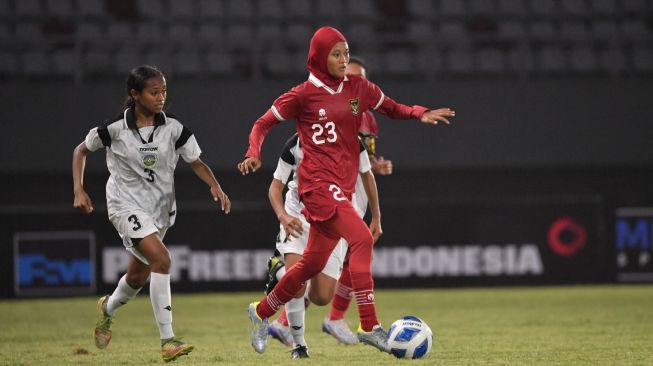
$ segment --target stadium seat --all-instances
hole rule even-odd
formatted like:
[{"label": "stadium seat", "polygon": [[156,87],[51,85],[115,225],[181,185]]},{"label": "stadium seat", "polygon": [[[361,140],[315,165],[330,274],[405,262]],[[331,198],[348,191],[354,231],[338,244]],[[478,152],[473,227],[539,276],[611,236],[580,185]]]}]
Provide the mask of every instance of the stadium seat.
[{"label": "stadium seat", "polygon": [[140,48],[132,46],[122,46],[115,54],[115,60],[113,72],[118,76],[127,75],[131,69],[138,65],[144,64],[144,58],[140,53]]},{"label": "stadium seat", "polygon": [[94,47],[86,50],[84,53],[82,63],[82,71],[84,76],[105,76],[111,73],[113,68],[113,62],[112,53],[107,47]]},{"label": "stadium seat", "polygon": [[605,70],[612,75],[617,75],[623,73],[627,68],[627,61],[625,56],[621,48],[612,46],[602,49],[600,52],[599,58],[599,62],[601,69]]},{"label": "stadium seat", "polygon": [[143,63],[157,67],[160,70],[165,74],[173,73],[173,67],[172,58],[168,51],[159,47],[153,47],[146,51],[143,57]]},{"label": "stadium seat", "polygon": [[615,0],[593,0],[589,3],[591,4],[591,9],[594,14],[609,16],[615,16],[616,8]]},{"label": "stadium seat", "polygon": [[16,23],[14,32],[16,41],[20,42],[21,44],[28,45],[41,44],[44,40],[44,36],[42,30],[41,25],[35,22],[24,21]]},{"label": "stadium seat", "polygon": [[154,22],[142,21],[137,24],[136,37],[133,37],[135,41],[144,45],[151,46],[158,45],[167,40],[167,37],[165,37],[161,26],[159,22]]},{"label": "stadium seat", "polygon": [[275,45],[279,45],[283,44],[283,30],[281,24],[277,22],[262,22],[258,24],[257,33],[257,38],[260,44],[268,46]]},{"label": "stadium seat", "polygon": [[649,73],[653,72],[653,49],[649,47],[638,47],[633,50],[632,55],[632,63],[634,70],[644,73]]},{"label": "stadium seat", "polygon": [[225,17],[225,10],[222,1],[210,0],[198,0],[198,12],[199,16],[211,19],[217,19]]},{"label": "stadium seat", "polygon": [[431,79],[442,73],[443,65],[443,61],[442,52],[434,49],[430,47],[424,47],[418,51],[415,57],[415,61],[416,71],[425,76]]},{"label": "stadium seat", "polygon": [[472,14],[481,15],[486,15],[488,16],[495,15],[497,11],[495,8],[495,4],[493,1],[481,0],[469,0],[469,9]]},{"label": "stadium seat", "polygon": [[10,26],[8,22],[0,22],[0,42],[8,42],[14,39],[14,36],[10,28]]},{"label": "stadium seat", "polygon": [[535,65],[535,57],[533,51],[529,47],[523,46],[519,46],[510,49],[507,54],[507,59],[509,70],[513,70],[517,73],[523,75],[528,75],[534,71]]},{"label": "stadium seat", "polygon": [[44,49],[40,48],[41,49],[31,49],[27,50],[22,53],[20,61],[20,66],[22,64],[23,74],[29,77],[35,76],[37,77],[42,76],[46,76],[50,71],[50,57]]},{"label": "stadium seat", "polygon": [[119,21],[109,22],[106,31],[106,40],[112,44],[119,44],[133,39],[133,30],[131,22]]},{"label": "stadium seat", "polygon": [[292,72],[291,65],[293,61],[289,53],[282,50],[275,49],[269,51],[264,54],[264,62],[263,60],[264,69],[269,75],[274,76],[282,76],[287,75]]},{"label": "stadium seat", "polygon": [[629,41],[638,41],[651,40],[653,35],[651,31],[643,21],[636,19],[630,19],[622,22],[621,24],[620,31],[622,38]]},{"label": "stadium seat", "polygon": [[444,21],[440,23],[440,29],[438,33],[440,37],[448,41],[452,42],[459,41],[463,41],[468,38],[467,31],[463,23],[458,21]]},{"label": "stadium seat", "polygon": [[500,40],[510,41],[513,42],[523,40],[527,35],[524,24],[518,20],[510,20],[506,21],[503,21],[498,24],[498,30],[497,35]]},{"label": "stadium seat", "polygon": [[18,0],[14,2],[14,12],[17,17],[24,18],[37,18],[43,15],[44,11],[41,6],[41,2],[38,0]]},{"label": "stadium seat", "polygon": [[455,48],[450,50],[446,54],[446,68],[448,73],[456,75],[471,75],[474,71],[474,58],[471,50],[467,49],[459,49]]},{"label": "stadium seat", "polygon": [[341,0],[315,0],[315,14],[318,19],[323,22],[332,19],[340,18],[345,14]]},{"label": "stadium seat", "polygon": [[227,76],[232,73],[233,69],[233,63],[231,57],[225,51],[218,49],[210,49],[205,55],[205,64],[206,70],[211,74],[216,75],[222,75]]},{"label": "stadium seat", "polygon": [[45,9],[47,16],[52,18],[69,19],[74,19],[74,13],[72,0],[47,0]]},{"label": "stadium seat", "polygon": [[431,19],[436,16],[436,12],[434,4],[434,1],[428,0],[407,0],[406,4],[408,13],[411,17],[416,18],[424,18]]},{"label": "stadium seat", "polygon": [[311,3],[310,1],[302,0],[286,0],[286,6],[285,8],[287,16],[292,19],[297,18],[307,20],[312,18],[312,14]]},{"label": "stadium seat", "polygon": [[254,17],[255,13],[251,0],[226,0],[225,5],[226,13],[230,20],[237,19],[244,20],[248,20]]},{"label": "stadium seat", "polygon": [[586,41],[588,38],[588,32],[587,28],[583,22],[579,21],[565,21],[560,24],[560,29],[559,34],[561,38],[566,41],[572,41],[577,42]]},{"label": "stadium seat", "polygon": [[106,18],[107,14],[105,4],[103,0],[77,0],[77,7],[79,15],[84,18]]},{"label": "stadium seat", "polygon": [[284,34],[284,38],[288,46],[292,48],[300,48],[305,50],[309,43],[313,33],[307,24],[303,23],[293,22],[286,27]]},{"label": "stadium seat", "polygon": [[616,41],[619,36],[616,24],[613,20],[598,20],[592,22],[590,30],[592,39],[600,41]]},{"label": "stadium seat", "polygon": [[53,73],[59,76],[73,76],[78,68],[78,65],[74,50],[69,48],[61,48],[54,51],[51,56],[52,59]]},{"label": "stadium seat", "polygon": [[232,24],[226,27],[225,38],[227,45],[233,48],[249,50],[255,48],[255,40],[253,32],[251,26],[244,24]]},{"label": "stadium seat", "polygon": [[198,39],[201,43],[205,44],[209,44],[218,45],[222,44],[224,35],[222,30],[220,26],[215,22],[206,22],[198,25],[197,34]]},{"label": "stadium seat", "polygon": [[11,4],[10,5],[11,0],[0,0],[0,20],[3,19],[12,19],[14,16],[13,10]]},{"label": "stadium seat", "polygon": [[497,48],[485,47],[479,50],[476,54],[476,68],[478,72],[485,74],[500,74],[505,71],[506,65],[505,57],[501,50]]},{"label": "stadium seat", "polygon": [[517,16],[523,16],[526,12],[525,7],[524,0],[498,0],[497,10],[500,15]]},{"label": "stadium seat", "polygon": [[416,20],[410,22],[407,25],[405,33],[406,43],[416,43],[418,46],[425,43],[433,42],[436,38],[436,34],[432,22]]},{"label": "stadium seat", "polygon": [[531,13],[535,15],[543,17],[552,18],[557,15],[557,10],[556,3],[552,0],[530,0],[529,7]]},{"label": "stadium seat", "polygon": [[564,51],[560,46],[556,45],[546,45],[540,49],[538,53],[538,62],[539,70],[545,73],[560,73],[566,71],[567,63]]},{"label": "stadium seat", "polygon": [[405,49],[396,48],[384,53],[384,75],[407,76],[415,73],[415,69],[412,52]]},{"label": "stadium seat", "polygon": [[[647,13],[648,12],[653,11],[653,9],[649,9],[647,6],[646,0],[621,0],[621,4],[624,14],[629,15],[639,16]],[[650,4],[653,5],[653,3]]]},{"label": "stadium seat", "polygon": [[18,56],[14,53],[10,51],[4,50],[0,50],[0,76],[15,76],[19,74],[19,63]]},{"label": "stadium seat", "polygon": [[440,6],[438,10],[438,15],[444,15],[445,18],[452,17],[463,17],[467,12],[463,0],[446,0],[444,1],[440,1]]},{"label": "stadium seat", "polygon": [[555,41],[557,36],[557,30],[553,22],[549,21],[539,20],[541,21],[534,21],[530,23],[530,27],[529,34],[532,39],[540,41]]},{"label": "stadium seat", "polygon": [[169,11],[169,15],[174,19],[194,19],[197,15],[195,4],[195,2],[191,0],[185,0],[181,1],[177,0],[169,0],[168,7]]},{"label": "stadium seat", "polygon": [[193,28],[190,23],[180,22],[174,22],[169,24],[167,32],[167,41],[172,43],[174,45],[180,45],[184,46],[189,44],[195,42],[197,38]]},{"label": "stadium seat", "polygon": [[569,62],[571,70],[576,72],[587,73],[593,72],[597,71],[599,67],[599,63],[595,51],[590,47],[585,45],[581,45],[571,49],[569,58],[570,58]]},{"label": "stadium seat", "polygon": [[344,8],[345,14],[351,15],[354,21],[362,20],[360,19],[369,20],[376,19],[378,15],[376,5],[373,0],[358,0],[354,1],[344,1],[345,9]]},{"label": "stadium seat", "polygon": [[[155,19],[163,19],[168,17],[169,12],[163,0],[137,0],[137,9],[138,13],[141,17]],[[185,2],[184,0],[180,2]]]},{"label": "stadium seat", "polygon": [[258,16],[263,19],[269,20],[273,20],[277,21],[283,19],[285,12],[285,10],[281,1],[282,0],[258,0],[257,2]]},{"label": "stadium seat", "polygon": [[566,16],[570,16],[579,17],[588,16],[589,12],[586,1],[584,0],[563,0],[565,1],[560,1],[560,5],[562,13]]},{"label": "stadium seat", "polygon": [[200,76],[203,70],[202,59],[199,50],[193,47],[184,47],[176,51],[173,57],[173,69],[176,74],[184,76]]}]

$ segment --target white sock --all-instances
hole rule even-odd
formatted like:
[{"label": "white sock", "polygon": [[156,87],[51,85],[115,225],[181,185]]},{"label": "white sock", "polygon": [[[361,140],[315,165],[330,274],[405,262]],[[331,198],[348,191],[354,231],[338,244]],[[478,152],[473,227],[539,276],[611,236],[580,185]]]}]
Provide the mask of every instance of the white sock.
[{"label": "white sock", "polygon": [[277,271],[276,276],[277,280],[280,281],[283,276],[286,272],[286,267],[284,266]]},{"label": "white sock", "polygon": [[118,309],[120,307],[124,305],[131,300],[136,297],[136,296],[142,288],[135,289],[128,285],[126,279],[126,275],[123,275],[114,291],[110,296],[107,302],[105,310],[108,316],[113,316]]},{"label": "white sock", "polygon": [[305,333],[304,321],[305,319],[305,313],[304,298],[294,298],[285,304],[285,308],[287,316],[291,334],[294,342],[293,346],[302,345],[306,346],[306,342],[304,337]]},{"label": "white sock", "polygon": [[171,303],[170,280],[170,275],[152,272],[150,282],[150,297],[154,313],[159,330],[161,339],[168,339],[174,337],[174,334],[172,328],[172,310]]}]

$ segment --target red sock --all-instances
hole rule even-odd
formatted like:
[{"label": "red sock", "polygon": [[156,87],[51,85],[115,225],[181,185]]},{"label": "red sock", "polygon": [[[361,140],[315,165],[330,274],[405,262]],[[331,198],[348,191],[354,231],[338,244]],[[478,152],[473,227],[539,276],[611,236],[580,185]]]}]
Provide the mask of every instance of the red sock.
[{"label": "red sock", "polygon": [[275,314],[282,306],[293,298],[301,288],[306,281],[320,272],[324,267],[329,257],[339,240],[339,237],[335,237],[327,236],[318,230],[313,226],[311,226],[307,246],[301,259],[287,271],[279,282],[275,287],[259,304],[257,308],[257,314],[262,319],[268,318]]},{"label": "red sock", "polygon": [[287,326],[289,325],[288,320],[285,309],[285,307],[282,312],[278,318],[277,317],[277,322],[278,322],[284,326],[288,327]]},{"label": "red sock", "polygon": [[344,265],[341,275],[337,283],[335,293],[331,305],[329,316],[329,320],[336,320],[343,319],[351,300],[353,293],[351,286],[351,282],[348,261]]}]

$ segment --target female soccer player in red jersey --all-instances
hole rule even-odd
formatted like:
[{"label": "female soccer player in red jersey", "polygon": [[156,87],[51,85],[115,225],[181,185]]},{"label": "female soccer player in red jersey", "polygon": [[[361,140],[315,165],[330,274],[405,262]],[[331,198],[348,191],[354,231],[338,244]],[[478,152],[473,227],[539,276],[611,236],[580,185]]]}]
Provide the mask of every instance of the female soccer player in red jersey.
[{"label": "female soccer player in red jersey", "polygon": [[372,109],[392,118],[401,119],[415,118],[426,124],[449,123],[447,119],[456,113],[448,108],[432,110],[421,106],[408,106],[397,103],[383,94],[379,87],[367,80],[359,77],[345,77],[345,71],[349,56],[349,49],[345,38],[336,28],[322,27],[316,31],[311,40],[307,63],[310,74],[308,80],[280,96],[266,113],[256,121],[249,136],[249,146],[245,160],[237,165],[243,175],[261,168],[260,151],[263,140],[271,127],[287,119],[295,119],[304,157],[298,169],[299,194],[305,207],[302,213],[311,224],[308,243],[301,260],[288,270],[279,283],[262,301],[250,303],[249,316],[253,326],[252,345],[260,354],[266,349],[268,334],[268,319],[298,292],[306,280],[320,272],[341,237],[349,243],[350,277],[359,312],[360,321],[358,339],[388,353],[387,334],[380,325],[376,315],[371,268],[373,237],[368,227],[352,206],[351,199],[358,173],[359,153],[358,134],[362,112]]}]

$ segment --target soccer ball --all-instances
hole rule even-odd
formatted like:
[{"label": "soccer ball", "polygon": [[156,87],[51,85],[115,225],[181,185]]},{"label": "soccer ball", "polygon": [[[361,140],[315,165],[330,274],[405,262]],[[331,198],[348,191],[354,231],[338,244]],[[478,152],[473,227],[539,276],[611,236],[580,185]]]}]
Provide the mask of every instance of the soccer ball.
[{"label": "soccer ball", "polygon": [[421,358],[427,355],[431,350],[433,342],[433,333],[427,324],[419,318],[414,316],[406,316],[394,322],[389,329],[388,336],[388,346],[391,352],[395,357],[413,359]]}]

